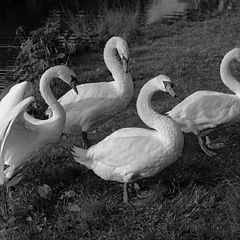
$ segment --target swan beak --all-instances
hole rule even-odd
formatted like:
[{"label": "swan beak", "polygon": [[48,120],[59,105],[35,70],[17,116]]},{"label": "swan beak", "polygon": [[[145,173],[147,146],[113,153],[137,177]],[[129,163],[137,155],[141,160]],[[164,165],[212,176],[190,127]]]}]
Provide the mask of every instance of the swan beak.
[{"label": "swan beak", "polygon": [[237,56],[236,58],[239,63],[240,61],[240,56]]},{"label": "swan beak", "polygon": [[173,89],[170,85],[167,85],[166,87],[166,91],[173,97],[176,98],[174,97],[178,97],[177,96]]},{"label": "swan beak", "polygon": [[36,109],[38,109],[38,105],[36,101],[34,100],[32,103],[32,107]]},{"label": "swan beak", "polygon": [[71,75],[72,79],[70,83],[71,88],[77,93],[75,94],[78,94],[78,90],[76,86],[77,86],[77,78],[73,76],[72,77]]},{"label": "swan beak", "polygon": [[129,59],[128,59],[124,56],[122,56],[122,59],[123,69],[125,73],[128,73],[128,65]]}]

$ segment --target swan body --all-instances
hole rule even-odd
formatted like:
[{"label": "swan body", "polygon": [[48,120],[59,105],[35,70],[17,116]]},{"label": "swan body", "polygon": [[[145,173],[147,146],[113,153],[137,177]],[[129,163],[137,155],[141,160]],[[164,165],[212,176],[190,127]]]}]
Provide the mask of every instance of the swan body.
[{"label": "swan body", "polygon": [[[71,85],[76,81],[76,76],[74,72],[66,66],[60,65],[61,66],[56,66],[49,69],[43,74],[40,80],[40,93],[48,105],[51,106],[53,113],[52,117],[46,120],[39,120],[31,116],[25,111],[28,105],[35,99],[32,96],[21,101],[8,113],[6,118],[1,119],[0,124],[0,139],[1,147],[0,158],[1,166],[5,164],[9,166],[4,173],[6,179],[11,178],[16,168],[37,157],[41,157],[44,151],[52,144],[56,143],[60,137],[66,121],[66,115],[64,110],[57,100],[53,96],[50,89],[50,82],[55,78],[59,78]],[[1,169],[0,177],[1,177],[0,183],[4,183],[2,168]]]},{"label": "swan body", "polygon": [[[77,88],[79,93],[78,95],[74,94],[71,90],[64,95],[58,100],[66,112],[66,123],[64,129],[64,133],[71,133],[75,127],[80,127],[83,133],[83,139],[87,144],[88,140],[86,137],[86,132],[92,129],[110,119],[117,113],[125,109],[133,96],[133,84],[131,76],[127,71],[127,65],[129,54],[127,42],[123,38],[117,37],[112,37],[106,44],[104,51],[104,60],[109,70],[112,74],[114,81],[108,82],[91,83],[78,85]],[[47,114],[51,115],[51,110],[47,109]],[[122,61],[122,64],[119,60],[119,57]]]},{"label": "swan body", "polygon": [[211,91],[198,91],[189,96],[180,103],[174,107],[171,111],[167,112],[167,115],[176,121],[184,132],[192,132],[198,136],[199,142],[201,147],[204,152],[211,156],[216,154],[203,146],[201,137],[205,135],[203,131],[209,129],[211,130],[205,132],[209,132],[214,131],[216,127],[221,126],[232,124],[240,120],[240,84],[232,75],[229,68],[230,62],[235,58],[240,61],[240,48],[235,48],[226,54],[223,59],[221,63],[220,70],[221,77],[223,82],[229,89],[236,94],[228,94],[219,92]]},{"label": "swan body", "polygon": [[[159,114],[152,109],[151,102],[151,98],[154,93],[159,90],[173,92],[170,79],[167,76],[159,75],[145,84],[141,90],[137,100],[137,110],[140,117],[145,124],[153,129],[135,128],[124,128],[116,131],[95,145],[86,150],[80,148],[74,147],[73,150],[74,159],[81,164],[94,171],[97,175],[106,180],[118,181],[126,184],[135,180],[152,176],[156,174],[175,161],[179,156],[181,154],[184,142],[183,135],[179,127],[174,121],[167,117]],[[124,187],[124,201],[127,201],[127,193]]]}]

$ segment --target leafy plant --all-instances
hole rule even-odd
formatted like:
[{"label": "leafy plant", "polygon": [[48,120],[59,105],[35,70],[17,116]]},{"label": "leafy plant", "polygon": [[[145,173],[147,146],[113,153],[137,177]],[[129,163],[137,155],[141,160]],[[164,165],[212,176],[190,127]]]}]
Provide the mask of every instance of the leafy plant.
[{"label": "leafy plant", "polygon": [[17,81],[28,80],[32,81],[40,78],[41,74],[48,68],[52,66],[66,62],[69,56],[70,52],[68,46],[64,44],[67,40],[68,36],[62,34],[63,28],[61,21],[61,16],[60,11],[55,10],[50,13],[49,17],[46,22],[45,26],[38,29],[30,33],[30,36],[22,43],[20,51],[15,62],[14,77]]}]

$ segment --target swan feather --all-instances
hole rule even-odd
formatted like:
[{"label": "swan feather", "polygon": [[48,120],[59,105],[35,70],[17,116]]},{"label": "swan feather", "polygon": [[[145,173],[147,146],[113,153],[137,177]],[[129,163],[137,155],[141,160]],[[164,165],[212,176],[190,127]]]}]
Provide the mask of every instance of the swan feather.
[{"label": "swan feather", "polygon": [[209,128],[214,128],[219,125],[240,120],[240,98],[236,95],[217,92],[207,91],[199,91],[194,93],[185,99],[166,114],[179,123],[183,132],[191,132],[194,128],[200,131]]},{"label": "swan feather", "polygon": [[[2,139],[1,143],[0,156],[0,184],[1,186],[4,182],[4,164],[8,164],[8,159],[7,161],[6,155],[11,155],[11,149],[9,152],[9,148],[6,147],[10,144],[7,143],[12,140],[10,136],[11,136],[13,129],[19,129],[23,128],[22,120],[21,120],[23,117],[23,113],[27,108],[34,100],[34,98],[32,97],[28,97],[15,106],[7,115],[5,118],[0,121],[0,127],[1,125],[0,132],[0,139]],[[14,135],[15,137],[15,132]]]}]

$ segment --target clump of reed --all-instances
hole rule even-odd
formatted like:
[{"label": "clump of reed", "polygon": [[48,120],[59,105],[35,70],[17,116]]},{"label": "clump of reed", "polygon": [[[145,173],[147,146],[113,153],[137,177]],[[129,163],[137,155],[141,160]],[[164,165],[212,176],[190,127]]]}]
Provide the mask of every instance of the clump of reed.
[{"label": "clump of reed", "polygon": [[131,40],[135,38],[139,35],[141,31],[141,27],[139,23],[139,9],[138,5],[135,9],[127,8],[129,9],[119,7],[110,9],[105,5],[99,18],[95,26],[96,31],[98,34],[101,40],[105,41],[110,37],[114,35],[122,36],[123,37],[128,40]]},{"label": "clump of reed", "polygon": [[63,9],[66,24],[76,39],[79,38],[83,42],[82,45],[87,45],[91,48],[93,44],[98,47],[106,42],[111,36],[116,35],[124,37],[127,40],[132,40],[136,38],[141,32],[141,27],[139,24],[139,7],[132,8],[120,7],[113,7],[109,8],[105,3],[101,10],[95,15],[91,14],[87,16],[82,15],[80,11],[75,14],[68,9]]}]

